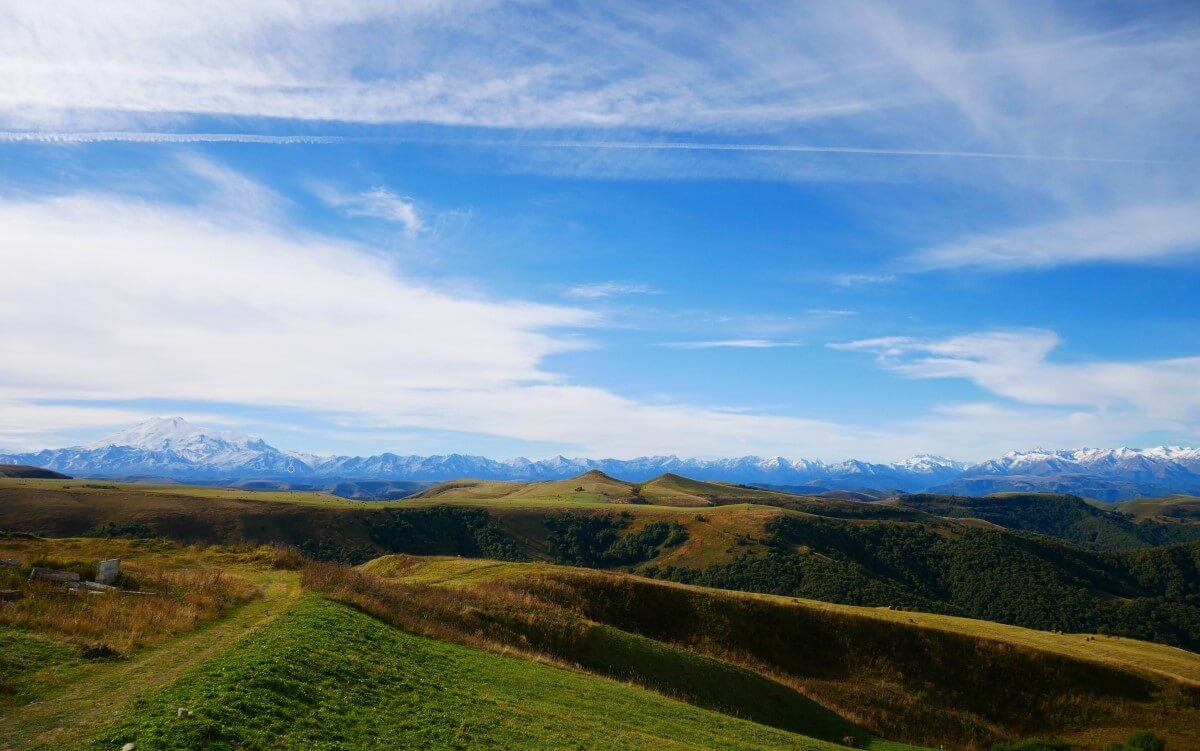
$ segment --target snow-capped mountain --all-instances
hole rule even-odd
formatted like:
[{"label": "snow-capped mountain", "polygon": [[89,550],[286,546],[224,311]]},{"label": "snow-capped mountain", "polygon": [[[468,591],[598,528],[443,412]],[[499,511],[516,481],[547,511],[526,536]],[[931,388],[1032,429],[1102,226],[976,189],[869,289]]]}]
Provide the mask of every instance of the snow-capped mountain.
[{"label": "snow-capped mountain", "polygon": [[152,419],[103,439],[82,446],[0,456],[0,463],[36,465],[73,475],[98,477],[149,476],[183,480],[236,481],[252,479],[434,481],[463,477],[528,481],[567,478],[594,469],[632,481],[643,481],[668,472],[706,480],[837,489],[868,489],[979,494],[1004,490],[1042,490],[1083,494],[1108,500],[1181,492],[1200,493],[1200,448],[1173,447],[1053,450],[1038,449],[1008,454],[973,465],[937,456],[919,455],[897,463],[872,463],[854,459],[830,464],[818,460],[748,457],[706,460],[667,455],[623,460],[556,457],[534,461],[523,458],[504,461],[469,455],[401,456],[390,452],[368,457],[322,456],[280,450],[253,436],[195,426],[178,417]]},{"label": "snow-capped mountain", "polygon": [[234,432],[223,432],[195,426],[180,417],[170,418],[153,418],[108,437],[83,445],[84,449],[130,448],[153,452],[171,452],[192,462],[222,465],[237,465],[254,460],[259,454],[277,452],[261,439]]}]

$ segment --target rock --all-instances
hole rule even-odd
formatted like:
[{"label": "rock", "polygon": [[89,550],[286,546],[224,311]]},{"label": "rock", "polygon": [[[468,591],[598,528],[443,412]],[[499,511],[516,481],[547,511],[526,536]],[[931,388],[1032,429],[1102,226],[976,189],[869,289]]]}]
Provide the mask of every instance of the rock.
[{"label": "rock", "polygon": [[853,736],[845,736],[842,740],[842,745],[853,748],[857,747],[857,739]]},{"label": "rock", "polygon": [[178,717],[183,718],[190,717],[192,713],[187,708],[183,707],[177,707],[176,712]]},{"label": "rock", "polygon": [[120,559],[110,559],[100,561],[97,572],[96,578],[96,582],[107,585],[113,585],[120,575]]},{"label": "rock", "polygon": [[5,559],[0,559],[0,566],[7,567],[20,567],[22,564],[20,560],[8,558],[3,558]]},{"label": "rock", "polygon": [[24,596],[22,590],[0,590],[0,601],[12,601],[20,599]]},{"label": "rock", "polygon": [[136,751],[136,745],[130,741],[122,746],[120,751]]},{"label": "rock", "polygon": [[29,579],[33,580],[37,579],[62,582],[76,582],[80,581],[81,577],[78,573],[67,571],[38,567],[34,567],[31,571]]},{"label": "rock", "polygon": [[116,587],[106,584],[88,581],[84,581],[78,586],[95,593],[101,593],[115,590]]}]

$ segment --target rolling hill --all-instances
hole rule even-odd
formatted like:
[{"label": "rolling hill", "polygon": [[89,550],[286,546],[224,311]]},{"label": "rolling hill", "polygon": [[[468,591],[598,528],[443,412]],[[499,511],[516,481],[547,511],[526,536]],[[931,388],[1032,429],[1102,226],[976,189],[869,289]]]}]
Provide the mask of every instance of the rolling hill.
[{"label": "rolling hill", "polygon": [[1050,630],[1091,631],[1103,630],[1200,649],[1200,543],[1114,552],[1073,545],[1047,536],[1005,529],[977,518],[945,518],[921,510],[874,503],[796,497],[803,509],[743,502],[702,508],[629,502],[633,486],[598,474],[555,485],[485,485],[487,498],[472,497],[478,484],[440,490],[457,494],[383,503],[360,503],[318,494],[265,493],[176,486],[160,487],[49,480],[0,480],[0,530],[47,535],[158,536],[189,543],[286,543],[317,559],[359,563],[384,553],[445,554],[513,560],[540,560],[599,568],[617,568],[680,582],[865,605],[892,605]]},{"label": "rolling hill", "polygon": [[[160,540],[0,537],[0,557],[63,564],[115,557],[141,582],[205,571],[207,586],[257,587],[257,595],[229,601],[223,615],[153,633],[144,643],[121,647],[126,659],[83,659],[74,647],[96,637],[77,632],[80,613],[13,629],[12,612],[42,613],[55,594],[33,587],[17,572],[27,592],[20,611],[0,610],[0,658],[7,692],[0,700],[0,748],[35,749],[186,748],[190,749],[385,748],[830,749],[851,746],[879,751],[909,751],[913,745],[965,749],[1037,735],[1057,735],[1087,750],[1150,726],[1178,750],[1200,749],[1200,655],[1125,638],[1051,633],[939,615],[716,590],[564,566],[453,557],[386,556],[357,568],[306,562],[279,547],[182,546]],[[147,602],[158,608],[193,596],[179,588]],[[102,597],[89,597],[72,607],[111,610]]]},{"label": "rolling hill", "polygon": [[898,498],[891,504],[947,518],[975,518],[1009,529],[1045,535],[1079,545],[1104,550],[1131,550],[1159,545],[1200,540],[1200,525],[1163,521],[1172,513],[1182,513],[1185,521],[1188,509],[1200,509],[1200,499],[1170,501],[1155,499],[1111,506],[1089,503],[1074,495],[1001,493],[982,497],[971,497],[919,494]]},{"label": "rolling hill", "polygon": [[39,467],[15,464],[0,464],[0,477],[5,478],[59,479],[71,479],[68,476],[57,472]]}]

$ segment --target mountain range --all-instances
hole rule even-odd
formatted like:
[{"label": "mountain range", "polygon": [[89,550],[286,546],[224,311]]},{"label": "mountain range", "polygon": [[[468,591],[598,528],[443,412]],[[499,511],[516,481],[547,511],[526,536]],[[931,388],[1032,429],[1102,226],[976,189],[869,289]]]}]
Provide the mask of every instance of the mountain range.
[{"label": "mountain range", "polygon": [[465,477],[524,481],[562,479],[595,470],[636,482],[670,472],[700,479],[769,486],[809,492],[837,489],[866,489],[911,492],[926,491],[978,495],[1002,491],[1046,491],[1078,494],[1109,501],[1176,493],[1200,493],[1200,448],[1171,447],[1021,451],[973,464],[922,454],[897,463],[872,463],[856,460],[833,463],[804,459],[746,457],[712,460],[659,456],[623,460],[555,457],[536,461],[523,458],[499,460],[467,455],[404,456],[388,453],[371,456],[324,456],[279,450],[257,437],[199,427],[179,417],[151,419],[111,436],[80,446],[16,454],[0,454],[0,464],[29,464],[81,477],[149,477],[202,482],[288,481],[292,483],[358,481],[436,481]]}]

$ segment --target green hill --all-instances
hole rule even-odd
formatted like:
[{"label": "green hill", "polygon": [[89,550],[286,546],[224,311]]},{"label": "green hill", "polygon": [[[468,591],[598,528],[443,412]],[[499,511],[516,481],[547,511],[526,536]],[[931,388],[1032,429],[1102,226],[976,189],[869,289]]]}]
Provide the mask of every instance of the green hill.
[{"label": "green hill", "polygon": [[[1174,733],[1179,745],[1200,744],[1200,714],[1190,698],[1200,686],[1200,656],[1182,650],[1126,639],[1049,633],[960,618],[689,587],[616,574],[547,565],[444,558],[386,557],[361,567],[384,582],[332,573],[314,586],[412,629],[423,625],[467,639],[484,639],[503,648],[529,649],[662,690],[770,724],[791,721],[805,734],[837,738],[843,731],[826,716],[829,709],[879,734],[926,745],[984,746],[998,739],[1041,734],[1064,735],[1114,726],[1126,733],[1139,724]],[[699,654],[760,672],[778,682],[763,686],[696,662]],[[781,686],[793,687],[827,708],[825,717],[795,698],[778,697]],[[540,615],[532,622],[519,614],[532,611]],[[788,708],[778,717],[772,707]]]},{"label": "green hill", "polygon": [[[352,748],[357,749],[427,748],[432,749],[832,749],[836,746],[698,708],[639,689],[570,670],[440,642],[396,629],[345,606],[308,594],[292,609],[242,643],[132,707],[86,747],[108,750],[132,741],[140,748],[186,748],[191,750]],[[177,717],[175,707],[188,708],[190,717]]]},{"label": "green hill", "polygon": [[[56,539],[0,535],[0,557],[85,569],[101,558],[119,557],[132,580],[161,592],[151,599],[122,595],[74,598],[16,576],[25,597],[0,607],[0,707],[0,749],[113,749],[133,741],[141,748],[631,748],[826,748],[847,738],[870,751],[903,751],[902,742],[966,749],[1037,735],[1060,735],[1088,750],[1147,726],[1165,737],[1176,751],[1200,748],[1200,655],[1123,638],[1054,634],[947,616],[708,589],[554,564],[451,557],[387,556],[359,567],[306,562],[285,548],[181,545],[154,539],[86,538]],[[100,617],[122,619],[120,658],[86,658],[75,648],[116,631],[93,626]],[[210,608],[202,619],[172,618],[203,602]],[[224,599],[198,599],[197,586]]]},{"label": "green hill", "polygon": [[[945,518],[935,513],[960,513],[960,507],[940,501],[923,509],[827,499],[805,511],[771,505],[739,503],[698,508],[576,499],[572,486],[563,498],[520,498],[516,500],[433,499],[365,504],[316,494],[264,494],[206,488],[130,486],[48,480],[0,480],[0,530],[59,536],[97,535],[158,536],[189,543],[282,543],[295,545],[312,558],[356,564],[384,553],[445,554],[513,560],[540,560],[603,568],[617,567],[660,578],[726,588],[809,597],[848,604],[893,605],[1050,630],[1095,632],[1101,629],[1200,650],[1200,572],[1195,559],[1200,542],[1182,548],[1160,547],[1114,552],[1093,549],[1097,540],[1122,540],[1120,534],[1143,527],[1123,517],[1095,516],[1090,506],[1071,499],[1005,506],[1012,498],[982,499],[1005,523],[1072,534],[1104,522],[1085,548],[1044,535],[1003,529],[976,517]],[[901,518],[860,516],[842,507],[884,512]],[[597,473],[592,488],[601,491],[615,482]],[[1009,520],[998,515],[1014,509],[1025,515]],[[1047,521],[1038,516],[1046,508],[1057,511]],[[1192,525],[1172,524],[1171,529],[1192,530]]]},{"label": "green hill", "polygon": [[1200,524],[1200,496],[1170,496],[1167,497],[1135,499],[1114,505],[1114,509],[1129,516],[1140,523],[1149,520],[1172,524]]},{"label": "green hill", "polygon": [[[978,498],[925,494],[917,494],[901,497],[893,504],[948,518],[978,518],[1005,528],[1050,536],[1079,545],[1104,550],[1130,550],[1159,545],[1200,540],[1200,525],[1182,525],[1162,522],[1144,515],[1140,520],[1132,519],[1123,511],[1131,506],[1102,507],[1072,495],[1001,493]],[[1162,503],[1156,506],[1159,513],[1169,508],[1187,509],[1187,505]],[[1145,509],[1152,504],[1142,503],[1139,509]]]},{"label": "green hill", "polygon": [[24,465],[20,465],[0,464],[0,478],[24,478],[47,479],[70,479],[68,476],[57,472],[39,467]]}]

